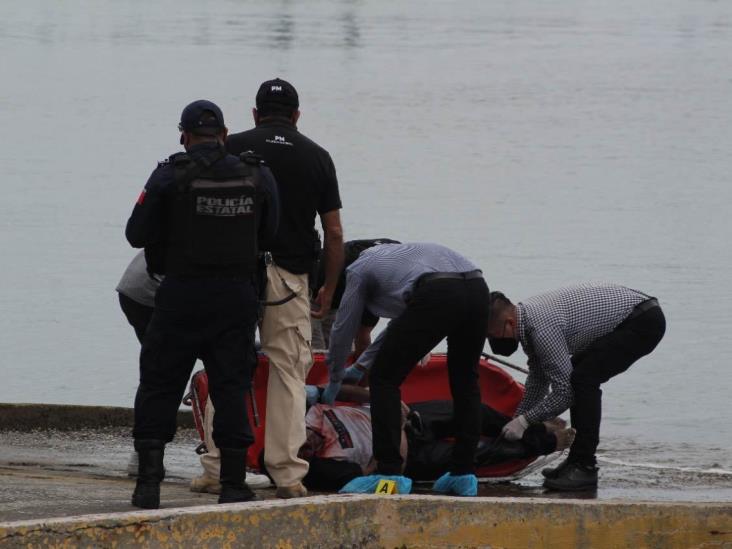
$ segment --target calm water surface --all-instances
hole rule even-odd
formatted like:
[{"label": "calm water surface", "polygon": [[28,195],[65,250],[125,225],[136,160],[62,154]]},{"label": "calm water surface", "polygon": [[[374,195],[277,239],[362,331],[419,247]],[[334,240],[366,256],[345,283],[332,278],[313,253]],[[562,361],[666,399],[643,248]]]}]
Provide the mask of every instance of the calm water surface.
[{"label": "calm water surface", "polygon": [[670,328],[658,351],[606,386],[603,450],[608,459],[732,470],[732,415],[729,410],[732,309],[730,237],[732,114],[732,3],[710,1],[529,2],[328,0],[305,2],[83,1],[8,0],[0,5],[0,162],[4,171],[0,207],[0,348],[2,355],[0,401],[131,405],[136,386],[138,346],[117,305],[114,288],[132,253],[122,233],[134,201],[156,161],[178,150],[176,124],[183,105],[203,96],[221,105],[233,132],[250,127],[254,95],[260,81],[279,75],[292,81],[301,93],[301,130],[329,149],[337,165],[344,203],[343,216],[347,238],[379,236],[441,242],[463,252],[483,267],[491,286],[519,299],[563,284],[587,280],[612,280],[658,295],[666,311]]}]

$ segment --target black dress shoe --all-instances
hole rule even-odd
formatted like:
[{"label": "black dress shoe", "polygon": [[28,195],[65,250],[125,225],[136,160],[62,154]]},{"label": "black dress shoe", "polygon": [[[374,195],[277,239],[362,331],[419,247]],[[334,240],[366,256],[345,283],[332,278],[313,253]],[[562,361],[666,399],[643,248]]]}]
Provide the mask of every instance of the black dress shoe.
[{"label": "black dress shoe", "polygon": [[598,467],[584,465],[574,462],[567,462],[561,470],[553,477],[544,479],[544,487],[554,490],[563,491],[578,491],[593,490],[597,488],[598,478]]},{"label": "black dress shoe", "polygon": [[546,478],[556,478],[564,468],[568,465],[569,461],[567,457],[565,460],[555,467],[550,467],[542,469],[541,474]]}]

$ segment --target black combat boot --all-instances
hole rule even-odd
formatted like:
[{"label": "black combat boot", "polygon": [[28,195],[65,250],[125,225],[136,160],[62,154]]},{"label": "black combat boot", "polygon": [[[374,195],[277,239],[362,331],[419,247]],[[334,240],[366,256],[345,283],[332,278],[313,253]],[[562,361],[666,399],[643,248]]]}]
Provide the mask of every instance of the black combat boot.
[{"label": "black combat boot", "polygon": [[230,503],[251,501],[258,498],[245,482],[247,449],[219,448],[220,452],[220,460],[221,464],[220,471],[221,492],[219,498],[218,503]]},{"label": "black combat boot", "polygon": [[132,505],[145,509],[157,509],[160,505],[160,484],[165,476],[164,465],[163,465],[165,442],[161,440],[151,439],[135,439],[135,449],[138,454],[138,476],[136,486],[132,496]]}]

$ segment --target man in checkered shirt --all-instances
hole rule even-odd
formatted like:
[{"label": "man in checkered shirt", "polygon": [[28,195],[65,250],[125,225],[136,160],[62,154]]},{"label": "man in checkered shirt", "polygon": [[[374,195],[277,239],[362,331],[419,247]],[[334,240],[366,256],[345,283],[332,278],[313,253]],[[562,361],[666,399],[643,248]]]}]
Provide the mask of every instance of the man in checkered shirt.
[{"label": "man in checkered shirt", "polygon": [[588,490],[597,487],[597,470],[595,454],[598,445],[601,416],[601,384],[629,368],[636,360],[652,352],[665,333],[665,318],[657,300],[641,292],[618,285],[606,283],[592,284],[586,283],[563,288],[535,296],[515,305],[501,292],[491,292],[491,315],[488,332],[492,352],[507,356],[513,353],[520,343],[528,358],[529,372],[525,385],[525,393],[512,421],[503,428],[503,435],[510,440],[518,440],[529,425],[557,416],[569,408],[572,426],[577,430],[576,437],[567,459],[556,468],[544,470],[544,486],[555,490]]}]

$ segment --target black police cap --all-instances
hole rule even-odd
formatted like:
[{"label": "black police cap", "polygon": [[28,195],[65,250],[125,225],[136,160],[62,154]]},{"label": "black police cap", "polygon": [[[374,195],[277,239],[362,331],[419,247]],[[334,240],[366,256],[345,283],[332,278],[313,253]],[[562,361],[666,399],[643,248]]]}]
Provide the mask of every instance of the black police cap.
[{"label": "black police cap", "polygon": [[299,107],[299,98],[296,89],[288,82],[279,78],[266,81],[261,84],[256,96],[256,107],[260,110],[269,106],[273,106],[288,107],[294,110]]},{"label": "black police cap", "polygon": [[206,100],[197,100],[186,106],[182,112],[178,130],[207,135],[215,135],[225,128],[223,113],[219,107],[213,102]]}]

